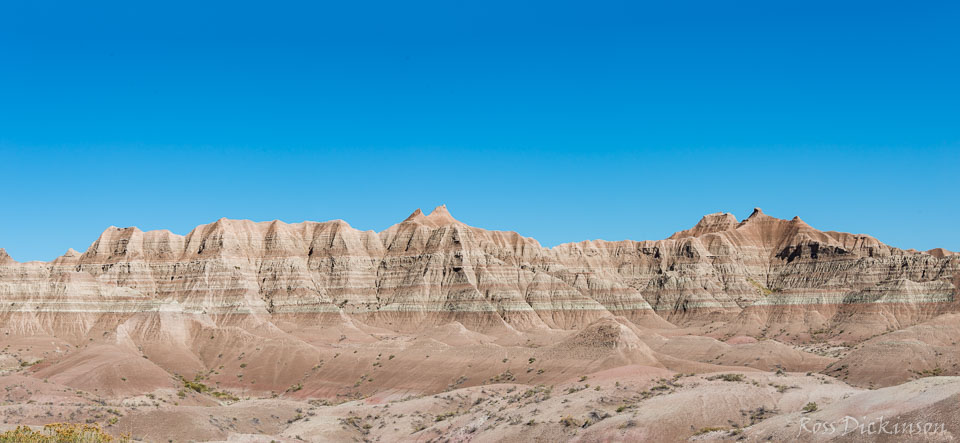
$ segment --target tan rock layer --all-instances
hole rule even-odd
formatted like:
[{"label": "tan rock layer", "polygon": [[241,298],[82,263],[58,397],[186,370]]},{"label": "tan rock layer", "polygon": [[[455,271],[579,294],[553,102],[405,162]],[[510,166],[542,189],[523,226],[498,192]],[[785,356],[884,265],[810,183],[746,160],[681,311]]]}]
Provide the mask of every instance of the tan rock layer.
[{"label": "tan rock layer", "polygon": [[[402,222],[379,233],[353,229],[344,221],[289,223],[221,219],[180,236],[169,232],[109,227],[82,255],[73,250],[49,263],[17,263],[0,249],[0,316],[10,319],[3,328],[20,332],[53,327],[56,313],[77,313],[82,320],[69,328],[89,329],[103,316],[153,312],[178,312],[224,318],[241,314],[266,323],[274,315],[345,315],[391,329],[416,329],[454,320],[521,328],[579,328],[599,318],[623,316],[636,323],[658,327],[697,322],[720,318],[749,329],[762,329],[780,321],[806,324],[813,318],[785,313],[818,312],[816,324],[836,321],[838,315],[884,315],[888,322],[914,323],[939,313],[959,311],[956,299],[960,273],[960,256],[944,250],[908,251],[890,247],[869,236],[816,230],[797,218],[781,221],[758,210],[740,223],[730,214],[709,214],[692,228],[658,241],[588,241],[544,248],[535,240],[516,233],[478,229],[456,221],[442,205],[426,216],[419,209]],[[937,306],[933,308],[861,309],[865,306]]]}]

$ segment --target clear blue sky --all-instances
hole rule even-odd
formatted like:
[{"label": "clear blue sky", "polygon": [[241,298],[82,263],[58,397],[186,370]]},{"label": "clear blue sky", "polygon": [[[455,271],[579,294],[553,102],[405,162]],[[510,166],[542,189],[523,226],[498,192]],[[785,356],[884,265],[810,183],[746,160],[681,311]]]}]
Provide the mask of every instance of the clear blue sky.
[{"label": "clear blue sky", "polygon": [[960,172],[960,6],[955,2],[492,2],[99,2],[14,1],[0,3],[0,243],[16,260],[51,260],[70,247],[83,251],[110,224],[187,233],[193,226],[223,217],[289,221],[344,219],[357,228],[382,230],[415,210],[446,203],[455,217],[474,226],[518,231],[549,245],[587,239],[657,239],[693,225],[702,214],[724,210],[745,218],[755,205],[783,219],[798,215],[817,228],[868,233],[897,247],[960,249]]}]

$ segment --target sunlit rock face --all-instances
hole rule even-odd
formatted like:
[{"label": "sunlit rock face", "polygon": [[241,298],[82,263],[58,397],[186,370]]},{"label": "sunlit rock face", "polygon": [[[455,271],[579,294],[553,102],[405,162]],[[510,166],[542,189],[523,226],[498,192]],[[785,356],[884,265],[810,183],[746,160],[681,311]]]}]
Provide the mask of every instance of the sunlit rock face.
[{"label": "sunlit rock face", "polygon": [[[795,337],[842,322],[853,325],[847,333],[857,335],[913,324],[943,313],[956,311],[960,256],[942,249],[921,252],[890,247],[869,236],[816,230],[798,218],[783,221],[756,210],[742,222],[730,214],[708,214],[693,227],[658,241],[588,241],[544,248],[536,240],[511,232],[485,230],[460,223],[442,205],[427,215],[418,210],[403,221],[379,233],[353,229],[344,221],[289,223],[221,219],[182,236],[169,232],[110,227],[82,254],[72,250],[51,262],[17,263],[0,249],[0,314],[7,319],[3,330],[19,334],[40,330],[82,336],[104,322],[118,322],[136,313],[173,312],[202,316],[215,323],[268,324],[278,317],[294,322],[355,321],[392,330],[416,330],[456,320],[470,328],[577,329],[597,319],[621,316],[641,326],[666,327],[722,321],[731,332],[763,334],[772,328],[792,332]],[[69,314],[70,321],[62,321],[57,314]]]}]

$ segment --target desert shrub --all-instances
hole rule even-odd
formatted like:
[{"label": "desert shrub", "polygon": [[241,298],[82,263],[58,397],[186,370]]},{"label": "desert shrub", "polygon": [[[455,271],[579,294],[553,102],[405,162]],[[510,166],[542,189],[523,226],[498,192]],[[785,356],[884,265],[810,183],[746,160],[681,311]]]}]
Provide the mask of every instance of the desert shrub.
[{"label": "desert shrub", "polygon": [[235,402],[241,400],[234,395],[227,392],[221,391],[215,391],[210,394],[220,400],[230,401]]},{"label": "desert shrub", "polygon": [[795,386],[789,386],[771,383],[767,385],[774,387],[777,391],[779,393],[783,393],[792,388],[795,388]]},{"label": "desert shrub", "polygon": [[768,409],[763,406],[761,406],[753,410],[746,411],[742,411],[742,415],[749,415],[750,425],[753,425],[768,418],[769,418],[778,412],[774,409]]},{"label": "desert shrub", "polygon": [[819,409],[817,403],[813,402],[808,402],[803,408],[803,412],[806,413],[810,413],[815,411]]},{"label": "desert shrub", "polygon": [[701,435],[717,431],[721,431],[726,430],[726,428],[720,427],[704,427],[697,431],[694,435]]},{"label": "desert shrub", "polygon": [[921,371],[917,371],[915,370],[911,371],[919,378],[939,376],[943,375],[943,368],[938,367],[931,369],[925,369]]},{"label": "desert shrub", "polygon": [[741,374],[721,374],[715,376],[707,377],[707,380],[721,380],[729,382],[740,382],[744,381],[744,376]]},{"label": "desert shrub", "polygon": [[210,391],[209,387],[199,381],[199,376],[194,380],[196,381],[191,381],[186,379],[182,377],[179,377],[185,388],[190,389],[198,393],[202,393]]},{"label": "desert shrub", "polygon": [[516,380],[515,376],[510,372],[512,371],[508,370],[496,376],[489,379],[488,381],[491,383],[502,383],[514,381]]},{"label": "desert shrub", "polygon": [[34,430],[25,426],[20,426],[15,429],[0,434],[0,443],[94,443],[117,442],[129,442],[130,438],[126,434],[116,437],[104,432],[96,425],[68,423],[55,423],[46,425],[40,430]]},{"label": "desert shrub", "polygon": [[453,412],[446,412],[448,413],[443,413],[435,416],[434,422],[438,422],[454,417],[457,414]]}]

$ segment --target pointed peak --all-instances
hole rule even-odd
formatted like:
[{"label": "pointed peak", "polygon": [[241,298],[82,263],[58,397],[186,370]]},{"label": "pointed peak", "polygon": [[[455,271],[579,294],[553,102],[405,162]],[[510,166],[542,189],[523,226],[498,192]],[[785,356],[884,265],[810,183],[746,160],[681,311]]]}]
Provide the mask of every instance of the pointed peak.
[{"label": "pointed peak", "polygon": [[448,210],[445,204],[442,204],[433,209],[433,211],[428,215],[431,216],[450,215]]},{"label": "pointed peak", "polygon": [[810,227],[807,223],[798,216],[794,216],[790,221],[795,225]]},{"label": "pointed peak", "polygon": [[420,209],[415,210],[412,214],[405,219],[404,222],[412,222],[434,227],[440,227],[460,223],[452,217],[445,205],[441,205],[432,210],[429,215],[425,215]]},{"label": "pointed peak", "polygon": [[718,212],[703,216],[699,222],[692,228],[687,230],[677,232],[670,236],[669,239],[677,239],[687,237],[696,237],[707,234],[725,231],[735,228],[738,222],[735,216],[729,213]]},{"label": "pointed peak", "polygon": [[9,255],[4,248],[0,248],[0,265],[11,265],[19,263]]},{"label": "pointed peak", "polygon": [[740,222],[741,226],[742,225],[749,222],[755,220],[764,220],[774,218],[767,215],[763,212],[761,208],[755,207],[752,212],[747,218]]},{"label": "pointed peak", "polygon": [[433,224],[437,226],[443,226],[451,224],[458,223],[458,221],[454,219],[448,210],[445,204],[436,207],[425,219],[429,221]]},{"label": "pointed peak", "polygon": [[64,254],[59,257],[55,258],[51,263],[57,265],[71,264],[75,264],[80,258],[82,254],[72,248],[68,248],[68,250]]},{"label": "pointed peak", "polygon": [[403,221],[406,222],[419,220],[425,217],[425,216],[419,207],[413,212]]},{"label": "pointed peak", "polygon": [[340,227],[345,227],[353,229],[352,228],[352,227],[349,223],[342,219],[333,219],[335,220],[330,220],[324,223]]},{"label": "pointed peak", "polygon": [[221,217],[215,221],[205,226],[208,226],[217,228],[221,228],[225,226],[230,224],[231,220],[225,217]]},{"label": "pointed peak", "polygon": [[702,217],[698,224],[710,224],[714,223],[721,222],[727,223],[732,221],[736,222],[735,216],[730,213],[718,212],[716,213],[708,214]]},{"label": "pointed peak", "polygon": [[107,241],[113,238],[121,238],[142,233],[140,229],[134,226],[128,227],[123,227],[123,228],[111,225],[102,232],[99,237],[97,241]]}]

